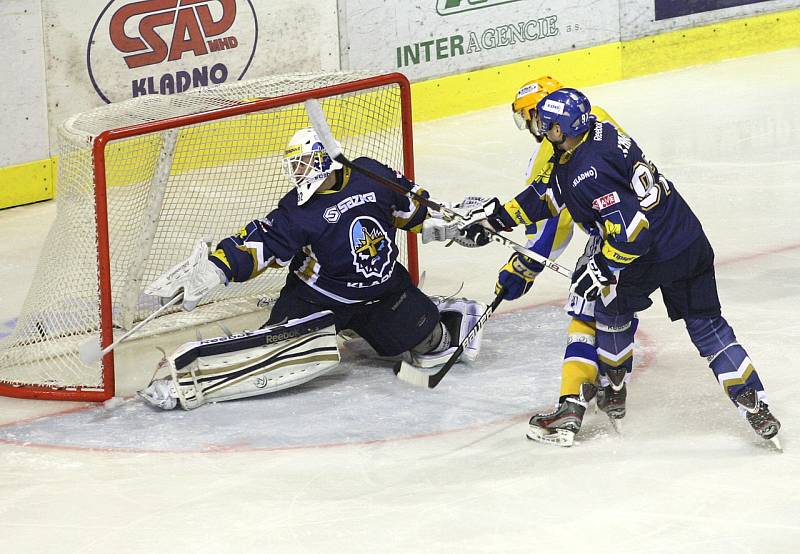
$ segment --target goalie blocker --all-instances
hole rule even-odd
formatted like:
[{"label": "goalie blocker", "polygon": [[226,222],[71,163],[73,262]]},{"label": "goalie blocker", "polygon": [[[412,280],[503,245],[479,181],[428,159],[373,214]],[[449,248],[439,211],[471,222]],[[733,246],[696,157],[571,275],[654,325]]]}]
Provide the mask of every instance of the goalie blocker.
[{"label": "goalie blocker", "polygon": [[164,409],[173,409],[179,404],[185,410],[196,408],[208,402],[217,402],[266,394],[302,384],[324,374],[337,365],[340,359],[337,343],[334,317],[331,311],[323,311],[302,318],[290,320],[283,324],[271,325],[256,331],[186,343],[165,360],[172,378],[156,380],[137,394],[151,405]]}]

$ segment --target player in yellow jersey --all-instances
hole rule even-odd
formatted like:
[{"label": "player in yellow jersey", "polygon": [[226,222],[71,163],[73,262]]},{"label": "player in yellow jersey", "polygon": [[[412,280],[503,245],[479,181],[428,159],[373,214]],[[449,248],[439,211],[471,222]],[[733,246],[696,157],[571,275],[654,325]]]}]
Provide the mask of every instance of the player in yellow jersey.
[{"label": "player in yellow jersey", "polygon": [[[568,338],[562,368],[562,379],[559,400],[556,410],[550,413],[533,415],[527,436],[533,440],[567,446],[571,446],[575,434],[579,430],[586,407],[597,391],[594,383],[599,382],[598,406],[616,423],[625,415],[626,375],[619,376],[618,383],[603,375],[598,379],[597,353],[595,347],[594,304],[571,293],[567,309],[572,318],[567,330]],[[525,189],[497,210],[484,222],[497,231],[517,225],[525,225],[529,249],[551,259],[557,258],[566,248],[573,234],[574,224],[571,214],[565,209],[559,213],[553,199],[547,199],[547,186],[552,168],[553,147],[538,129],[535,111],[538,102],[550,93],[563,88],[553,77],[545,76],[526,83],[518,91],[512,105],[513,117],[519,129],[529,131],[540,146],[529,161]],[[504,300],[516,300],[528,291],[543,268],[541,264],[516,252],[500,270],[496,291],[504,290]],[[533,202],[538,203],[541,197],[548,200],[552,212],[558,214],[548,219],[533,222],[524,209]],[[465,237],[477,244],[489,242],[480,238],[481,222],[464,228]],[[608,121],[619,127],[603,109],[593,105],[591,113],[600,121]],[[586,229],[590,236],[586,257],[591,257],[596,244],[597,230]]]}]

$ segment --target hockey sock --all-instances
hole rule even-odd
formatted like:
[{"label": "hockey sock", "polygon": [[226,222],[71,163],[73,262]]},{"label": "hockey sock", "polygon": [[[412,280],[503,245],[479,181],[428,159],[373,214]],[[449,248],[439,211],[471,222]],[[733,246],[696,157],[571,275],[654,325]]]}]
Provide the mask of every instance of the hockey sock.
[{"label": "hockey sock", "polygon": [[597,376],[597,353],[595,345],[595,327],[593,322],[588,322],[573,318],[568,327],[568,337],[563,362],[560,394],[562,398],[568,395],[579,395],[582,383],[594,383]]},{"label": "hockey sock", "polygon": [[686,327],[692,341],[697,348],[701,356],[706,358],[715,376],[724,389],[729,398],[733,401],[742,390],[749,386],[757,391],[759,399],[767,403],[766,397],[762,383],[745,349],[737,342],[733,330],[724,318],[720,316],[712,318],[686,318]]},{"label": "hockey sock", "polygon": [[638,322],[632,314],[613,315],[596,313],[596,337],[598,364],[601,386],[607,386],[609,382],[609,376],[613,377],[614,385],[620,385],[628,380],[633,367],[634,337]]}]

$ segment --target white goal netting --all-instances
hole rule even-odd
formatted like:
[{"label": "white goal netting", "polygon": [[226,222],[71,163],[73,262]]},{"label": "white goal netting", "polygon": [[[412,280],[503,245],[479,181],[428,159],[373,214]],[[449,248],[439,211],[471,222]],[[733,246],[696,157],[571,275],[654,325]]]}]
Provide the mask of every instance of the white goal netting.
[{"label": "white goal netting", "polygon": [[[159,307],[153,298],[143,295],[144,287],[171,266],[186,258],[201,237],[216,242],[238,231],[248,221],[266,215],[290,188],[281,166],[283,148],[296,130],[309,124],[302,102],[306,97],[319,97],[333,132],[350,158],[367,155],[406,172],[408,139],[404,137],[400,81],[360,74],[339,73],[319,75],[289,75],[206,88],[169,96],[146,96],[107,106],[70,118],[60,129],[57,192],[57,216],[46,242],[30,291],[14,332],[0,343],[0,393],[24,396],[24,390],[108,391],[108,357],[93,366],[84,365],[77,354],[80,345],[110,333],[103,325],[104,317],[119,334]],[[176,309],[145,327],[150,335],[228,317],[256,309],[276,296],[285,279],[285,269],[269,270],[250,282],[223,287],[190,314]],[[108,308],[101,299],[104,294],[111,297]],[[107,250],[102,239],[107,227]]]}]

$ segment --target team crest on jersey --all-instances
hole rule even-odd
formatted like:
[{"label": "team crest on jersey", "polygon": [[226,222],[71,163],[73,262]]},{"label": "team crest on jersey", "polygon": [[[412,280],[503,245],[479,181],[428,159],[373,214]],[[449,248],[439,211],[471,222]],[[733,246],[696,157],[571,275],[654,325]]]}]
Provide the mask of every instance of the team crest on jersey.
[{"label": "team crest on jersey", "polygon": [[367,277],[383,277],[391,267],[393,248],[392,242],[388,235],[378,221],[368,216],[362,216],[355,219],[352,223],[350,229],[351,252],[353,257],[353,262],[357,272]]}]

